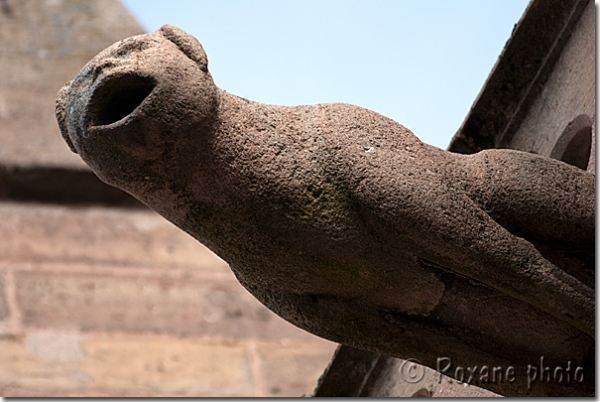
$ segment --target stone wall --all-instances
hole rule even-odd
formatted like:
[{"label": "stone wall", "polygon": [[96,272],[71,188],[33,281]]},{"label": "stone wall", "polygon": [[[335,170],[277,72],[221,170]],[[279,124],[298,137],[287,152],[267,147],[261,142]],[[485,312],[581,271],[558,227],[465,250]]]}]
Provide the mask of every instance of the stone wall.
[{"label": "stone wall", "polygon": [[[503,142],[506,147],[535,153],[572,163],[579,162],[579,167],[586,169],[590,161],[594,161],[593,153],[589,158],[592,145],[592,126],[596,116],[595,95],[596,53],[595,54],[596,16],[595,3],[590,1],[571,33],[553,69],[525,117],[514,134]],[[571,145],[582,151],[583,160],[569,159],[566,153],[570,141],[577,141],[577,133],[582,140]]]},{"label": "stone wall", "polygon": [[226,264],[195,240],[137,202],[99,182],[64,144],[54,118],[54,100],[57,90],[100,50],[120,39],[143,32],[140,26],[117,0],[0,0],[0,197],[0,396],[299,396],[312,392],[337,345],[304,332],[271,313],[239,285]]}]

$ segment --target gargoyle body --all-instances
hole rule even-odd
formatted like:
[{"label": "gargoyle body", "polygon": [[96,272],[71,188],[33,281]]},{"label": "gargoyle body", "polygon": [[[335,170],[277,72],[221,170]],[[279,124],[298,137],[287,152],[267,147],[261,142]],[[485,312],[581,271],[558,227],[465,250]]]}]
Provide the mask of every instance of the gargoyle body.
[{"label": "gargoyle body", "polygon": [[[394,121],[369,110],[343,103],[290,107],[261,104],[237,97],[216,87],[208,71],[206,55],[197,40],[175,27],[165,26],[156,32],[127,39],[101,52],[58,94],[57,117],[65,140],[104,182],[129,192],[216,252],[229,264],[240,282],[264,304],[297,326],[336,341],[397,356],[433,350],[432,356],[448,345],[465,345],[464,357],[478,341],[487,355],[512,358],[511,351],[500,351],[483,339],[503,333],[522,345],[540,330],[593,344],[595,311],[594,272],[584,267],[566,268],[549,261],[534,244],[584,253],[594,260],[595,176],[563,163],[536,155],[510,150],[490,150],[471,155],[453,154],[420,142],[409,130]],[[563,341],[550,347],[560,355]],[[507,331],[521,331],[517,337]]]}]

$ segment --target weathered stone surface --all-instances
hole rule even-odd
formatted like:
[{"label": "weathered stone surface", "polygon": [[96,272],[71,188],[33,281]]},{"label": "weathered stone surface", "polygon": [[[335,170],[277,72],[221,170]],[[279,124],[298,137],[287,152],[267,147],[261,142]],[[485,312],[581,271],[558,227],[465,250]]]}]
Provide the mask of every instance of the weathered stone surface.
[{"label": "weathered stone surface", "polygon": [[[49,331],[31,334],[26,337],[0,337],[0,394],[4,396],[58,396],[62,395],[113,396],[127,395],[142,396],[254,396],[254,384],[247,348],[241,343],[204,339],[183,339],[165,336],[115,335],[81,335]],[[51,347],[61,345],[63,349],[62,355]]]},{"label": "weathered stone surface", "polygon": [[512,148],[533,151],[542,155],[550,156],[555,145],[572,120],[579,116],[586,116],[590,121],[589,127],[596,116],[595,90],[596,60],[595,44],[596,24],[595,2],[588,1],[582,16],[573,31],[544,86],[541,92],[532,105],[527,115],[510,140],[505,143]]},{"label": "weathered stone surface", "polygon": [[428,396],[437,397],[496,397],[500,395],[472,385],[476,380],[467,381],[469,374],[467,373],[462,382],[447,376],[443,375],[430,368],[405,360],[387,357],[383,357],[374,370],[379,372],[362,388],[360,396],[369,397],[424,397]]},{"label": "weathered stone surface", "polygon": [[[97,386],[122,388],[136,384],[141,387],[165,392],[172,391],[180,392],[190,395],[210,395],[216,392],[218,396],[252,396],[252,377],[250,376],[249,361],[245,346],[241,344],[214,341],[182,340],[174,342],[170,339],[133,337],[115,342],[114,338],[108,336],[87,342],[83,346],[83,350],[90,358],[86,371],[96,380]],[[100,359],[107,363],[103,365],[89,364]]]},{"label": "weathered stone surface", "polygon": [[71,154],[59,138],[59,131],[54,119],[53,106],[56,91],[78,71],[94,54],[115,41],[133,35],[143,33],[143,29],[118,0],[89,1],[85,0],[24,1],[16,0],[2,0],[0,11],[0,119],[1,132],[0,163],[22,165],[60,165],[82,169],[86,166]]},{"label": "weathered stone surface", "polygon": [[584,262],[594,261],[594,176],[576,168],[539,156],[509,150],[487,151],[471,156],[451,154],[420,142],[408,129],[373,112],[349,105],[334,104],[298,107],[264,105],[238,98],[215,87],[208,72],[206,56],[197,40],[173,27],[166,26],[155,33],[123,40],[96,56],[57,97],[57,115],[64,138],[102,180],[130,192],[217,252],[229,263],[240,281],[262,302],[292,322],[326,338],[400,357],[417,357],[428,366],[451,349],[463,366],[477,365],[481,359],[523,367],[531,356],[543,354],[557,360],[566,354],[585,361],[593,348],[595,301],[590,266],[584,263],[562,264],[554,249],[580,253]]},{"label": "weathered stone surface", "polygon": [[335,351],[330,363],[319,379],[316,387],[312,395],[316,397],[357,397],[361,395],[362,390],[369,379],[373,371],[379,360],[386,357],[380,354],[360,349],[353,348],[345,345],[339,345]]},{"label": "weathered stone surface", "polygon": [[266,343],[259,345],[258,352],[261,358],[265,379],[265,386],[266,396],[279,397],[297,397],[311,393],[319,377],[329,362],[336,345],[329,342],[323,342],[316,345],[288,343],[284,344]]},{"label": "weathered stone surface", "polygon": [[[473,385],[477,377],[474,373],[469,381],[468,374],[460,381],[442,374],[432,369],[419,364],[417,359],[404,360],[340,345],[336,351],[329,366],[320,378],[313,394],[316,397],[424,397],[432,396],[441,397],[490,397],[499,395]],[[440,371],[452,372],[447,366],[443,364]]]},{"label": "weathered stone surface", "polygon": [[4,276],[2,271],[0,271],[0,321],[4,320],[8,317],[9,313],[9,312],[6,299],[5,290],[5,283]]},{"label": "weathered stone surface", "polygon": [[184,268],[209,272],[229,272],[227,264],[199,243],[169,223],[152,211],[94,207],[73,208],[64,206],[54,206],[35,204],[22,204],[6,202],[0,204],[0,253],[5,260],[16,261],[35,261],[46,262],[53,261],[115,264],[127,266],[135,266],[165,269],[172,267]]},{"label": "weathered stone surface", "polygon": [[90,331],[121,331],[152,332],[183,335],[210,335],[234,338],[250,338],[273,339],[285,338],[309,340],[317,338],[298,329],[270,312],[237,284],[233,278],[229,281],[204,279],[176,278],[163,276],[147,277],[105,275],[85,273],[44,272],[34,271],[16,273],[17,299],[21,308],[25,325],[40,328],[50,326],[54,328]]}]

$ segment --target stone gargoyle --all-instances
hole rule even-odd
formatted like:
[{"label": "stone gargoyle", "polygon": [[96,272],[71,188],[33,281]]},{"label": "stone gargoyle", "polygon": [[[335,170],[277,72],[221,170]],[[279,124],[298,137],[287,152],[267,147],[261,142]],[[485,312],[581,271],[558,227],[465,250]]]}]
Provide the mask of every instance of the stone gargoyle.
[{"label": "stone gargoyle", "polygon": [[[435,357],[452,353],[462,362],[480,362],[482,358],[522,365],[544,353],[547,358],[583,360],[593,354],[595,310],[593,259],[595,234],[595,176],[556,160],[512,150],[489,150],[470,155],[454,154],[420,142],[407,128],[368,109],[338,103],[291,107],[262,104],[234,96],[216,87],[208,70],[206,56],[198,40],[174,26],[164,26],[156,32],[126,39],[97,54],[58,94],[56,114],[64,139],[102,181],[127,191],[204,244],[229,263],[240,283],[265,305],[290,322],[313,333],[341,343],[394,356],[419,358],[423,363],[435,367]],[[586,265],[554,262],[539,250],[560,250],[563,261],[572,261],[567,254],[585,255]]]}]

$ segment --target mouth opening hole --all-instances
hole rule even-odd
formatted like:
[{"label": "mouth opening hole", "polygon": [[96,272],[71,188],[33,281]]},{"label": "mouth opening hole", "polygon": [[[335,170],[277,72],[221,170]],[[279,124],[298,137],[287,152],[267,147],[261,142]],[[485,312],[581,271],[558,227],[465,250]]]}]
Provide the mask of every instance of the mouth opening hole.
[{"label": "mouth opening hole", "polygon": [[148,96],[152,91],[156,84],[152,79],[133,75],[126,75],[113,80],[105,85],[98,95],[98,106],[92,122],[93,126],[109,125],[122,119],[132,113]]}]

